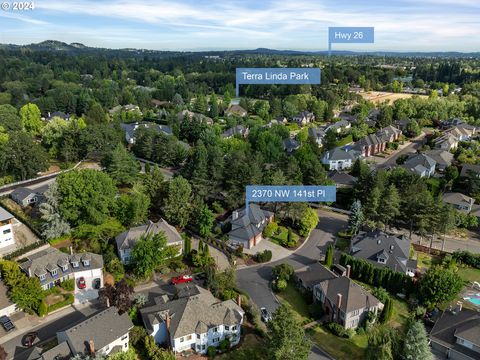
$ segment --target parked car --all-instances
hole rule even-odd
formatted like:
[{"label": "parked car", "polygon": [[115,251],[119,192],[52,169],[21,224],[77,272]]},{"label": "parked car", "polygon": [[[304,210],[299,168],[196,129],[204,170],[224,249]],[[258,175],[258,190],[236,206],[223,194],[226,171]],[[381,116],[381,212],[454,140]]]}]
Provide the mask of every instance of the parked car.
[{"label": "parked car", "polygon": [[8,332],[15,329],[15,326],[11,320],[8,316],[1,316],[0,318],[0,322],[5,330]]},{"label": "parked car", "polygon": [[174,277],[171,279],[171,283],[175,285],[177,284],[184,283],[188,283],[192,281],[194,281],[193,280],[192,276],[188,275],[181,275],[177,277]]},{"label": "parked car", "polygon": [[100,290],[101,284],[101,279],[99,278],[97,278],[93,280],[93,288],[98,290],[99,288]]},{"label": "parked car", "polygon": [[85,289],[86,287],[86,282],[84,277],[80,277],[78,280],[77,285],[79,289]]},{"label": "parked car", "polygon": [[29,332],[23,337],[22,341],[22,345],[28,347],[32,347],[34,342],[38,336],[38,333],[36,332]]},{"label": "parked car", "polygon": [[265,307],[261,307],[260,310],[261,316],[261,320],[266,323],[272,319],[271,315]]}]

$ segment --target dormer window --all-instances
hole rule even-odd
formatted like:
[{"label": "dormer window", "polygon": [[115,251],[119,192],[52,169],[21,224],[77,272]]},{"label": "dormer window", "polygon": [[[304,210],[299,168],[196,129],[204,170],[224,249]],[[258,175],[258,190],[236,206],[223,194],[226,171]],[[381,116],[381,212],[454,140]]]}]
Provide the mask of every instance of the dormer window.
[{"label": "dormer window", "polygon": [[382,258],[378,258],[378,262],[384,264],[386,263],[386,259]]},{"label": "dormer window", "polygon": [[68,270],[68,265],[64,265],[63,267],[62,265],[62,271],[64,271],[64,272]]},{"label": "dormer window", "polygon": [[85,267],[90,265],[90,260],[86,259],[85,259],[83,260],[82,261],[82,262]]},{"label": "dormer window", "polygon": [[78,268],[79,266],[79,262],[77,261],[73,261],[72,264],[73,268]]},{"label": "dormer window", "polygon": [[55,269],[51,271],[51,275],[54,276],[58,275],[57,274],[57,270]]},{"label": "dormer window", "polygon": [[41,274],[40,276],[39,274],[39,279],[40,281],[44,281],[46,279],[46,275],[45,274]]}]

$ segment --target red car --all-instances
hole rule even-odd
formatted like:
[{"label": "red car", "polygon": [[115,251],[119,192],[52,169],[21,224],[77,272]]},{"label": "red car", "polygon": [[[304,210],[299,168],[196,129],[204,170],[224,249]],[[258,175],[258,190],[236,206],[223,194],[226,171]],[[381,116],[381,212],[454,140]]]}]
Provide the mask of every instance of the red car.
[{"label": "red car", "polygon": [[181,283],[187,283],[192,281],[193,280],[192,276],[188,275],[180,275],[182,276],[174,277],[171,279],[171,283],[175,285]]},{"label": "red car", "polygon": [[22,342],[23,346],[28,347],[32,347],[34,342],[38,336],[38,333],[36,332],[31,332],[27,334],[26,334],[23,339]]},{"label": "red car", "polygon": [[79,289],[85,289],[86,287],[86,282],[84,277],[80,277],[78,280],[77,284]]}]

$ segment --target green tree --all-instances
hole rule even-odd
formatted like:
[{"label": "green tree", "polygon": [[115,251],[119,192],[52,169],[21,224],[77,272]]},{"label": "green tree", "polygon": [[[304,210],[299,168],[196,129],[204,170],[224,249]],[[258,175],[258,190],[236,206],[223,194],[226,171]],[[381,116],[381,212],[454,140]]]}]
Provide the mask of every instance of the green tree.
[{"label": "green tree", "polygon": [[382,222],[388,225],[394,218],[400,214],[400,197],[397,189],[394,184],[392,184],[385,189],[380,200],[379,208],[378,212],[381,214]]},{"label": "green tree", "polygon": [[31,136],[24,132],[13,132],[9,134],[9,139],[0,152],[0,174],[5,173],[13,176],[19,180],[25,180],[31,178],[36,177],[39,172],[46,170],[48,157],[42,146],[35,142],[33,140]]},{"label": "green tree", "polygon": [[94,123],[92,124],[99,123],[104,123],[106,120],[106,114],[101,104],[100,104],[96,102],[92,104],[87,112],[86,117],[89,123]]},{"label": "green tree", "polygon": [[429,360],[434,359],[430,349],[428,338],[424,325],[419,321],[411,319],[408,323],[403,345],[402,358],[405,360],[415,360],[420,359],[425,360]]},{"label": "green tree", "polygon": [[304,330],[300,323],[295,318],[293,313],[286,305],[282,304],[277,309],[272,316],[272,320],[267,323],[267,328],[268,330],[266,339],[267,357],[273,360],[306,360],[309,354],[311,345],[309,341],[306,339]]},{"label": "green tree", "polygon": [[392,336],[390,331],[388,328],[381,326],[375,328],[368,333],[368,344],[366,352],[366,360],[393,360],[392,347]]},{"label": "green tree", "polygon": [[88,169],[82,169],[64,173],[57,177],[58,189],[60,197],[60,202],[59,209],[62,216],[73,225],[77,225],[86,223],[93,224],[101,224],[113,211],[116,203],[115,198],[117,190],[111,177],[107,174],[96,170]]},{"label": "green tree", "polygon": [[307,236],[310,232],[312,230],[316,227],[319,221],[318,213],[313,209],[309,207],[307,207],[303,213],[299,222],[299,227],[298,231],[301,236]]},{"label": "green tree", "polygon": [[387,323],[391,318],[393,314],[393,302],[389,295],[385,301],[383,310],[380,317],[380,322],[383,323]]},{"label": "green tree", "polygon": [[217,95],[214,93],[212,93],[209,100],[210,100],[210,109],[209,113],[210,117],[215,118],[217,118],[219,115],[219,104]]},{"label": "green tree", "polygon": [[333,245],[329,245],[327,248],[325,256],[325,265],[327,268],[331,268],[332,264],[333,266],[334,254],[334,249]]},{"label": "green tree", "polygon": [[173,360],[177,359],[173,352],[169,350],[163,349],[156,345],[155,342],[154,338],[149,335],[144,338],[144,348],[148,359],[153,360]]},{"label": "green tree", "polygon": [[419,136],[421,131],[420,127],[418,123],[415,119],[413,119],[409,121],[406,126],[406,131],[409,137],[415,137]]},{"label": "green tree", "polygon": [[41,119],[41,115],[40,110],[37,105],[29,103],[25,105],[21,108],[19,112],[21,119],[22,128],[27,132],[31,134],[36,135],[40,134],[40,131],[43,125]]},{"label": "green tree", "polygon": [[186,257],[187,256],[191,253],[192,240],[190,236],[186,235],[183,238],[184,242],[184,246],[183,253]]},{"label": "green tree", "polygon": [[208,106],[207,101],[205,95],[202,94],[204,93],[199,93],[201,94],[197,94],[196,98],[194,101],[193,107],[193,111],[198,113],[205,114],[207,113],[207,110]]},{"label": "green tree", "polygon": [[131,252],[132,261],[135,265],[134,271],[136,275],[146,278],[151,275],[155,269],[162,265],[164,265],[168,259],[178,254],[179,249],[175,246],[168,246],[166,237],[164,233],[162,232],[154,235],[150,234],[142,236],[135,244]]},{"label": "green tree", "polygon": [[213,258],[210,254],[208,245],[202,241],[199,241],[198,249],[196,254],[194,255],[192,260],[194,265],[197,267],[204,269],[210,266],[214,265],[215,262]]},{"label": "green tree", "polygon": [[42,233],[45,238],[49,240],[59,237],[70,232],[71,228],[67,221],[63,217],[60,212],[59,205],[59,201],[58,182],[52,182],[47,190],[44,194],[45,200],[40,204],[39,208],[43,222],[42,227]]},{"label": "green tree", "polygon": [[192,193],[191,187],[188,181],[182,177],[178,176],[171,180],[168,185],[167,197],[164,202],[163,211],[167,221],[183,228],[188,222],[191,211],[191,204],[190,204]]},{"label": "green tree", "polygon": [[17,131],[22,130],[22,124],[20,116],[19,116],[16,108],[8,104],[0,105],[0,126],[4,127],[8,131]]},{"label": "green tree", "polygon": [[117,184],[124,185],[131,185],[138,179],[140,166],[138,162],[132,154],[122,145],[118,144],[113,151],[109,154],[102,160],[102,164],[106,169],[107,173],[115,180]]},{"label": "green tree", "polygon": [[207,237],[210,233],[215,220],[214,213],[209,209],[207,205],[204,205],[201,210],[198,217],[197,221],[197,225],[199,233],[202,237]]},{"label": "green tree", "polygon": [[274,279],[282,279],[288,281],[289,281],[291,276],[293,275],[294,271],[293,267],[289,264],[284,263],[282,264],[276,265],[272,270],[272,275]]},{"label": "green tree", "polygon": [[116,216],[124,226],[129,227],[133,225],[138,225],[145,222],[147,220],[150,203],[150,199],[143,185],[136,183],[128,194],[122,194],[117,199]]},{"label": "green tree", "polygon": [[426,274],[419,280],[418,290],[420,299],[428,308],[432,308],[438,304],[454,300],[455,298],[463,287],[463,281],[459,275],[449,269],[445,269],[439,266],[434,266],[427,270]]},{"label": "green tree", "polygon": [[364,216],[361,201],[357,200],[352,203],[352,205],[350,208],[350,213],[348,221],[348,227],[350,232],[354,235],[356,235],[362,226],[365,220]]}]

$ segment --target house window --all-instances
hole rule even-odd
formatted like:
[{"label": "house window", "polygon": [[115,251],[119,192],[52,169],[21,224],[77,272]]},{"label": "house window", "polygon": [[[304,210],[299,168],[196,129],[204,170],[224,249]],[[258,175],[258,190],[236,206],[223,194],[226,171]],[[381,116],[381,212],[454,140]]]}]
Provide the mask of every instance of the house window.
[{"label": "house window", "polygon": [[225,331],[229,331],[229,326],[225,326]]},{"label": "house window", "polygon": [[82,261],[84,266],[89,266],[90,262],[89,260],[84,260]]},{"label": "house window", "polygon": [[75,261],[76,262],[72,262],[73,269],[74,268],[78,268],[79,266],[79,262]]},{"label": "house window", "polygon": [[215,327],[213,330],[213,332],[218,332],[218,327]]},{"label": "house window", "polygon": [[219,342],[219,338],[214,338],[213,341],[214,343],[218,343]]},{"label": "house window", "polygon": [[44,281],[46,279],[46,275],[44,274],[39,276],[40,281]]},{"label": "house window", "polygon": [[57,270],[55,269],[56,270],[52,270],[51,273],[52,276],[56,276],[57,274]]},{"label": "house window", "polygon": [[206,349],[206,345],[202,345],[202,350],[205,350]]},{"label": "house window", "polygon": [[125,343],[124,346],[126,349],[128,347],[128,343]]},{"label": "house window", "polygon": [[235,331],[237,330],[237,326],[235,325],[231,327],[233,328],[230,330]]},{"label": "house window", "polygon": [[378,262],[380,263],[384,263],[383,264],[387,261],[383,258],[378,258]]},{"label": "house window", "polygon": [[184,337],[181,337],[180,340],[181,343],[184,342]]},{"label": "house window", "polygon": [[68,270],[68,265],[64,265],[63,267],[62,265],[62,271],[64,271],[64,272]]},{"label": "house window", "polygon": [[121,338],[122,341],[126,339],[127,339],[128,335],[126,335]]},{"label": "house window", "polygon": [[196,335],[197,339],[200,339],[202,337],[200,336],[202,335],[198,334]]},{"label": "house window", "polygon": [[3,234],[5,235],[11,232],[11,229],[5,229],[7,230],[3,230]]}]

